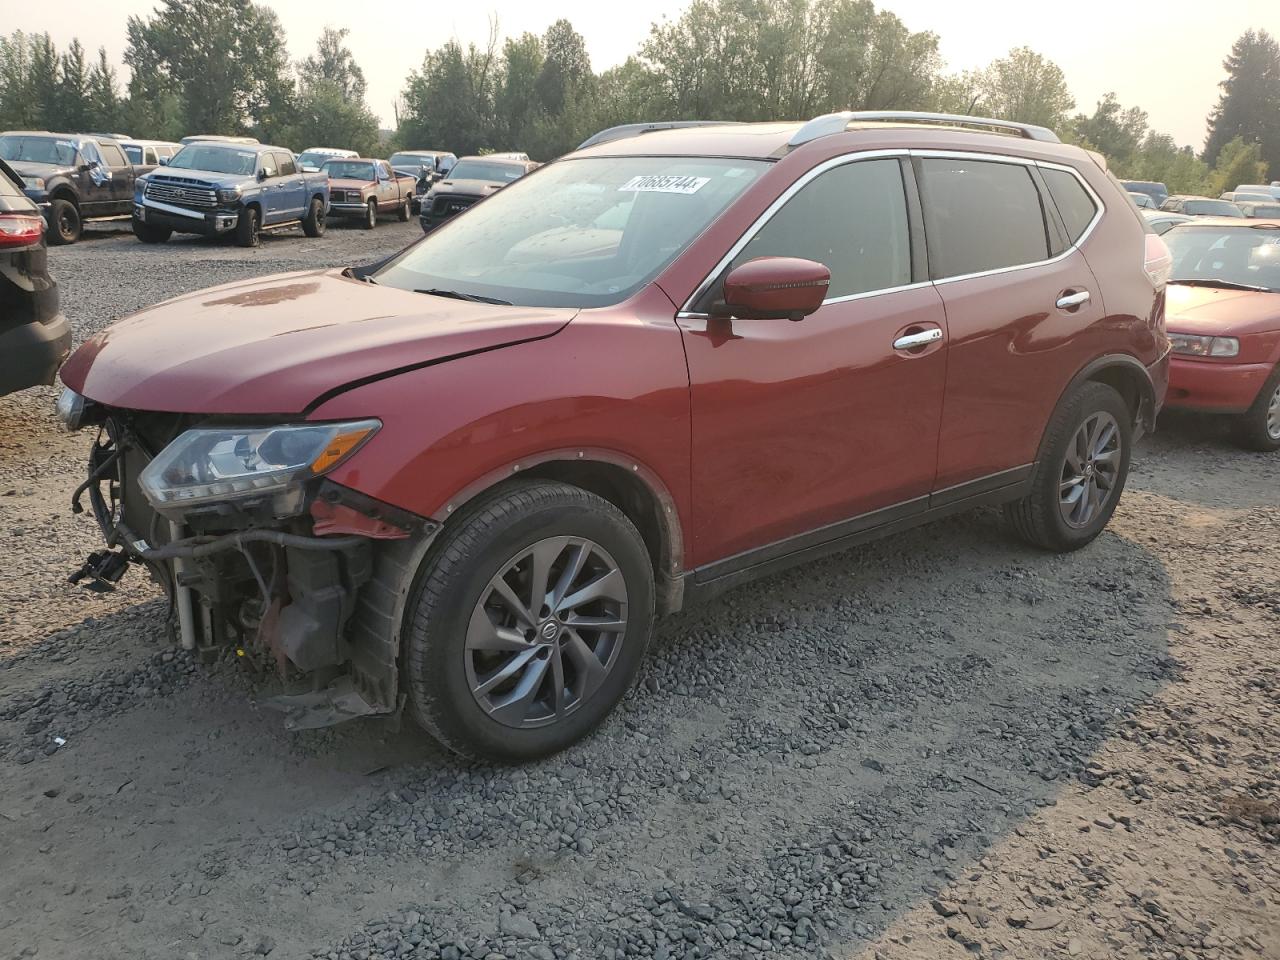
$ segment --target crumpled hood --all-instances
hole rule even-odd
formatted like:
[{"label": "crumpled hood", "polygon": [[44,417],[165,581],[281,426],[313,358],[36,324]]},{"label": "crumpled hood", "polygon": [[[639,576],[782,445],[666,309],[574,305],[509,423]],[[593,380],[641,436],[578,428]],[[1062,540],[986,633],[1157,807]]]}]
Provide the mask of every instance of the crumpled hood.
[{"label": "crumpled hood", "polygon": [[366,382],[404,369],[554,334],[570,321],[577,310],[490,305],[410,292],[343,277],[340,270],[315,270],[233,283],[176,298],[127,317],[81,346],[61,369],[65,384],[92,400],[122,408],[204,414],[301,414],[320,397],[357,381]]},{"label": "crumpled hood", "polygon": [[1280,329],[1280,293],[1240,290],[1180,284],[1171,284],[1167,287],[1166,306],[1166,326],[1169,331],[1199,335],[1239,335]]}]

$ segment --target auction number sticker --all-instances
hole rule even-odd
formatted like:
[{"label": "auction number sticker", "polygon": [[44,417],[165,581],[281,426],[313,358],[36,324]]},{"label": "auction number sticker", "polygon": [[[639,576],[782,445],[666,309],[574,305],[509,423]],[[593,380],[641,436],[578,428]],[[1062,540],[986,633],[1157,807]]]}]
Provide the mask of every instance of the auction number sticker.
[{"label": "auction number sticker", "polygon": [[710,178],[704,177],[669,175],[644,175],[634,177],[618,188],[619,192],[650,192],[680,194],[694,194],[709,182]]}]

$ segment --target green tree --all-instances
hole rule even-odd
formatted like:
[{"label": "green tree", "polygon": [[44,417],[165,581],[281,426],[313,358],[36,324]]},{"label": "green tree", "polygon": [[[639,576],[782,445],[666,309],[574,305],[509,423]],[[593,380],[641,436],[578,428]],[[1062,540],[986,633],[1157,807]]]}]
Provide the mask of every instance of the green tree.
[{"label": "green tree", "polygon": [[1147,134],[1138,150],[1129,158],[1112,166],[1112,172],[1125,179],[1146,180],[1165,183],[1171,193],[1201,195],[1209,191],[1207,166],[1190,147],[1179,147],[1171,136],[1152,131]]},{"label": "green tree", "polygon": [[105,48],[99,47],[97,60],[89,70],[87,80],[87,96],[89,113],[109,132],[124,128],[123,107],[115,69],[108,60]]},{"label": "green tree", "polygon": [[61,55],[58,82],[55,99],[56,105],[56,128],[69,131],[80,132],[91,130],[103,132],[113,132],[103,124],[103,118],[92,111],[89,96],[90,89],[89,68],[82,45],[78,39],[73,39],[66,52]]},{"label": "green tree", "polygon": [[998,118],[1040,125],[1056,130],[1063,128],[1069,112],[1075,105],[1068,89],[1064,73],[1056,64],[1027,47],[1017,47],[1005,57],[994,61],[986,70],[983,83],[983,96],[979,105],[979,112]]},{"label": "green tree", "polygon": [[584,40],[567,19],[559,19],[549,27],[542,38],[543,60],[535,82],[535,88],[542,107],[548,114],[556,115],[564,112],[569,101],[580,98],[594,79]]},{"label": "green tree", "polygon": [[496,51],[497,37],[495,23],[485,49],[472,44],[465,50],[455,41],[449,41],[440,48],[425,55],[422,67],[409,75],[403,96],[405,107],[396,136],[397,143],[404,149],[447,149],[460,155],[492,148],[497,127],[494,114],[494,94],[500,83],[501,63]]},{"label": "green tree", "polygon": [[60,57],[48,33],[30,36],[30,81],[28,89],[39,125],[44,128],[59,131],[67,130],[61,114],[60,89]]},{"label": "green tree", "polygon": [[[275,12],[250,0],[164,0],[150,18],[130,16],[127,27],[128,39],[125,61],[133,72],[129,90],[133,99],[155,103],[166,93],[177,97],[187,133],[239,133],[252,129],[268,135],[284,129],[291,121],[293,83],[289,71],[283,29]],[[150,122],[153,128],[167,118],[156,117]]]},{"label": "green tree", "polygon": [[0,37],[0,127],[8,129],[23,129],[40,128],[43,117],[33,89],[32,60],[32,38],[21,31],[15,31],[7,37]]},{"label": "green tree", "polygon": [[318,41],[316,52],[309,56],[297,66],[301,84],[317,84],[325,81],[336,86],[343,96],[355,101],[364,102],[367,86],[364,74],[344,41],[349,33],[347,29],[335,29],[326,25]]},{"label": "green tree", "polygon": [[511,145],[524,144],[526,149],[540,120],[543,108],[536,87],[543,70],[546,57],[542,37],[527,32],[516,38],[506,40],[503,47],[502,74],[496,85],[494,100],[494,132],[499,134],[499,139],[495,141]]},{"label": "green tree", "polygon": [[1220,84],[1221,95],[1208,120],[1209,130],[1204,153],[1205,162],[1216,164],[1224,147],[1236,138],[1260,144],[1261,157],[1273,172],[1280,171],[1280,44],[1265,30],[1248,30],[1236,41],[1223,65],[1228,75]]},{"label": "green tree", "polygon": [[1097,104],[1093,115],[1077,114],[1073,119],[1069,133],[1073,139],[1086,142],[1113,162],[1122,162],[1130,158],[1141,147],[1147,132],[1147,114],[1137,107],[1125,109],[1119,103],[1114,93],[1107,93]]},{"label": "green tree", "polygon": [[1263,182],[1267,172],[1267,164],[1262,160],[1261,145],[1256,142],[1247,142],[1241,137],[1236,137],[1225,145],[1219,153],[1217,162],[1210,176],[1210,188],[1215,195],[1232,190],[1238,185]]}]

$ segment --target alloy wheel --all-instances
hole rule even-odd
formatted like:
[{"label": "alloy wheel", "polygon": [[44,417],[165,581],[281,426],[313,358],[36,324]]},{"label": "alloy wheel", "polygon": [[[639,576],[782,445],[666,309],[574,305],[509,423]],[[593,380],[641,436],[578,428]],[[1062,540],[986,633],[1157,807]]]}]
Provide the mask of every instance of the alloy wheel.
[{"label": "alloy wheel", "polygon": [[617,661],[627,629],[627,589],[622,570],[605,549],[589,539],[563,536],[544,539],[526,548],[502,566],[484,588],[470,618],[465,643],[465,664],[468,686],[477,704],[493,719],[508,727],[531,728],[554,723],[576,710],[600,687]]},{"label": "alloy wheel", "polygon": [[1077,430],[1069,446],[1061,470],[1059,492],[1061,516],[1068,526],[1079,529],[1088,526],[1104,508],[1114,492],[1122,458],[1121,435],[1118,423],[1110,413],[1098,412],[1087,417]]},{"label": "alloy wheel", "polygon": [[1266,425],[1268,434],[1272,440],[1280,440],[1280,384],[1278,384],[1270,399],[1267,411]]}]

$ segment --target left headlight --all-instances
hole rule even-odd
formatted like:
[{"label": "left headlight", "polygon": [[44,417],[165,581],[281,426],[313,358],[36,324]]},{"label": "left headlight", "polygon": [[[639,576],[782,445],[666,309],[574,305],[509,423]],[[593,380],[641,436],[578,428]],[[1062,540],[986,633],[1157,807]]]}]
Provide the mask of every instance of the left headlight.
[{"label": "left headlight", "polygon": [[173,441],[140,472],[139,481],[143,492],[157,512],[179,516],[188,506],[228,500],[275,498],[275,516],[286,516],[301,510],[303,483],[329,471],[355,453],[382,425],[378,420],[233,428],[201,428],[187,431]]},{"label": "left headlight", "polygon": [[84,416],[86,408],[86,401],[84,397],[68,387],[64,387],[59,396],[55,408],[56,414],[64,429],[69,432],[76,432],[84,423]]},{"label": "left headlight", "polygon": [[228,188],[218,188],[216,192],[219,201],[225,203],[235,202],[241,198],[242,192],[239,186]]},{"label": "left headlight", "polygon": [[43,190],[45,187],[45,181],[43,178],[35,177],[23,177],[23,182],[26,187],[39,190]]},{"label": "left headlight", "polygon": [[1174,353],[1185,355],[1208,357],[1222,357],[1226,358],[1238,356],[1240,349],[1239,340],[1232,337],[1220,337],[1202,336],[1169,332],[1168,336]]}]

